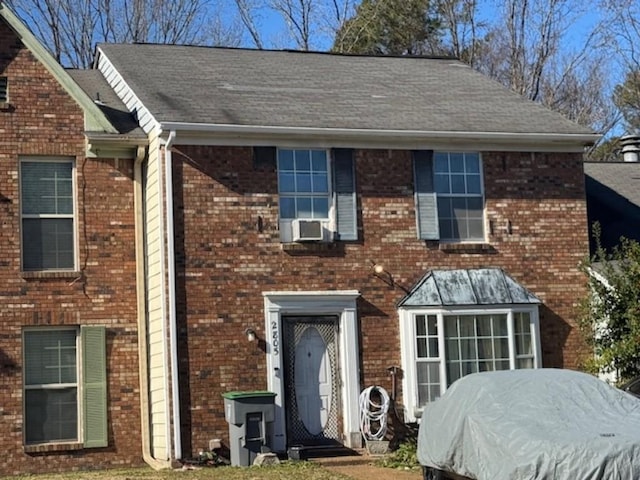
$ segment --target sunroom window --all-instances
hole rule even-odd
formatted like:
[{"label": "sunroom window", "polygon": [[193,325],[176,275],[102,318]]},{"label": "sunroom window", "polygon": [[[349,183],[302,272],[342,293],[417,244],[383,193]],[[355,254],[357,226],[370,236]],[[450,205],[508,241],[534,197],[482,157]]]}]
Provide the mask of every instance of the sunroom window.
[{"label": "sunroom window", "polygon": [[478,372],[541,367],[538,325],[538,299],[499,269],[436,271],[428,273],[400,303],[401,335],[401,349],[403,361],[405,410],[408,421],[414,421],[426,404],[438,399],[450,385],[463,376]]}]

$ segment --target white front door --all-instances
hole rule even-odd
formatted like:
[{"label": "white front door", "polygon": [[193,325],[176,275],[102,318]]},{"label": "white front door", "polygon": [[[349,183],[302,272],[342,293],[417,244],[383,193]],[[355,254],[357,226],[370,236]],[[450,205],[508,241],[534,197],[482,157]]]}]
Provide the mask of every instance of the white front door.
[{"label": "white front door", "polygon": [[327,423],[329,410],[331,406],[332,380],[331,367],[326,343],[315,326],[310,325],[305,330],[295,348],[295,362],[294,366],[295,388],[295,395],[298,405],[300,419],[309,433],[313,435],[319,435],[324,429]]},{"label": "white front door", "polygon": [[289,444],[305,445],[335,443],[339,440],[338,421],[340,415],[337,398],[337,345],[336,338],[338,319],[333,316],[313,316],[297,317],[285,317],[285,336],[287,400],[286,404]]}]

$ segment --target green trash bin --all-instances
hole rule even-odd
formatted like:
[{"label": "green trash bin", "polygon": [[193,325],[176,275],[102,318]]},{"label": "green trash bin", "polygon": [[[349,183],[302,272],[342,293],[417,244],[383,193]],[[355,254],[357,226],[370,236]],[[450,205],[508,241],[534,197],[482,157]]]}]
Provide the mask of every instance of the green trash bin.
[{"label": "green trash bin", "polygon": [[232,466],[248,466],[252,465],[257,455],[269,451],[267,424],[274,422],[275,408],[274,402],[276,394],[268,391],[232,391],[223,393],[225,414],[225,418],[229,425],[229,437],[231,462]]}]

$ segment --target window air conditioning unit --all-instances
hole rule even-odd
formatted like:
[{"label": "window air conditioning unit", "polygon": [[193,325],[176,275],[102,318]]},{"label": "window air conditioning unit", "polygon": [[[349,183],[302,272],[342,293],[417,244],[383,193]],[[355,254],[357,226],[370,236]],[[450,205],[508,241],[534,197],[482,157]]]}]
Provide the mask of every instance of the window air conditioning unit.
[{"label": "window air conditioning unit", "polygon": [[292,221],[292,236],[294,242],[307,241],[319,241],[323,240],[323,231],[322,222],[319,220],[304,220],[296,219]]}]

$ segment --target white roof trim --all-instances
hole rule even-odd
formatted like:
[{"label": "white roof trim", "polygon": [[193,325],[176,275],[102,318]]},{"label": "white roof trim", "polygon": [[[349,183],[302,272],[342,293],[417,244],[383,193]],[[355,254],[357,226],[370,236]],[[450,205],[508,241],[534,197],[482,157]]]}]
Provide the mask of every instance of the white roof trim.
[{"label": "white roof trim", "polygon": [[248,145],[263,140],[272,144],[279,141],[302,141],[309,146],[309,142],[332,143],[342,140],[354,147],[361,145],[398,147],[403,144],[407,149],[413,145],[424,145],[424,143],[448,143],[461,140],[475,142],[482,145],[510,146],[509,150],[522,150],[545,151],[549,150],[582,152],[585,146],[591,145],[601,137],[596,134],[565,134],[489,132],[440,131],[350,129],[299,127],[193,123],[179,122],[161,122],[160,126],[163,131],[177,131],[183,142],[203,144],[223,144],[223,141],[232,141],[236,144],[243,139]]}]

